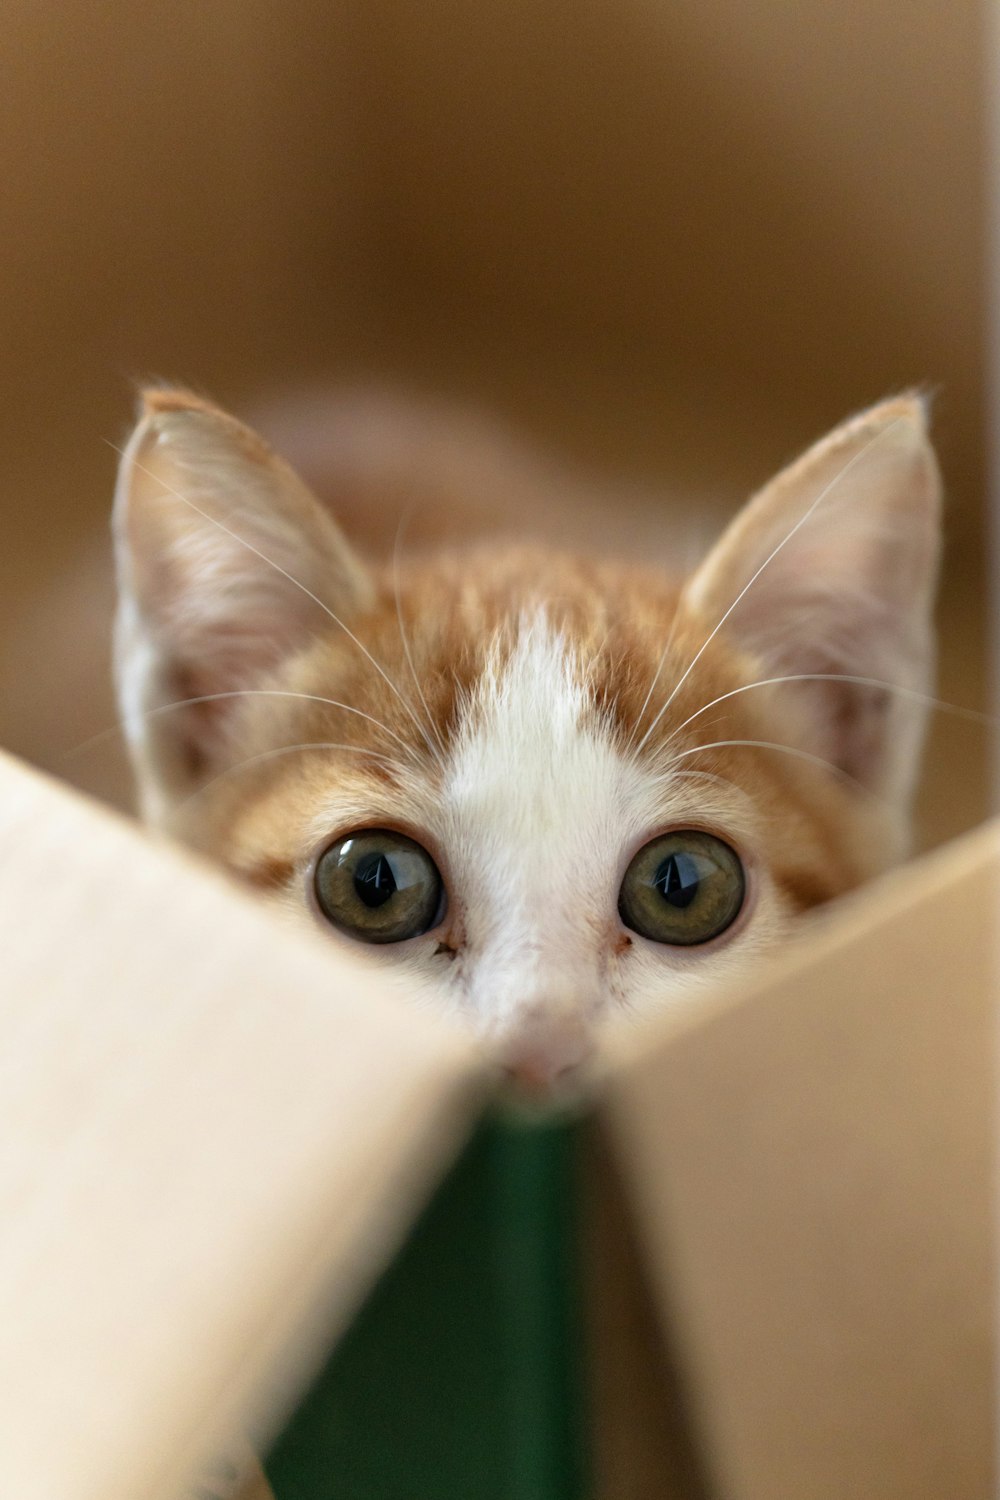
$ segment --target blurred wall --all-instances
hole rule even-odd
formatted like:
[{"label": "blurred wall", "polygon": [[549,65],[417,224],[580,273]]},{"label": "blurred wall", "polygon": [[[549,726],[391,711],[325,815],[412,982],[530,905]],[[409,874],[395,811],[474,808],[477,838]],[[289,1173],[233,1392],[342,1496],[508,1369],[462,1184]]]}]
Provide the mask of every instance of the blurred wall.
[{"label": "blurred wall", "polygon": [[[261,395],[323,382],[388,380],[490,406],[528,434],[610,480],[659,487],[716,520],[798,448],[853,409],[914,381],[937,390],[937,429],[951,497],[949,551],[943,591],[942,695],[964,704],[982,703],[984,644],[984,105],[982,12],[968,0],[855,0],[855,4],[607,0],[557,7],[527,0],[486,7],[443,0],[334,3],[214,0],[163,7],[13,1],[4,9],[5,63],[0,105],[3,233],[0,237],[0,500],[6,544],[0,551],[0,742],[112,798],[124,796],[120,765],[103,744],[67,761],[65,752],[113,720],[104,659],[110,596],[104,536],[116,441],[127,424],[133,379],[150,374],[185,380],[244,410]],[[979,730],[942,719],[932,741],[923,825],[932,840],[977,820],[986,811],[985,746]]]}]

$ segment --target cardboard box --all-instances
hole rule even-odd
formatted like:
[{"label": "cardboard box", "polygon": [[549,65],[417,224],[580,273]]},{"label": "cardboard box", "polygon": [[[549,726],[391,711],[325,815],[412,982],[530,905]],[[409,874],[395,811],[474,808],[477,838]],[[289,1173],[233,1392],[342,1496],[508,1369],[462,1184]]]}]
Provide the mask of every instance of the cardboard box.
[{"label": "cardboard box", "polygon": [[[152,377],[190,384],[284,439],[300,394],[396,384],[494,412],[604,490],[609,511],[642,519],[668,566],[698,533],[709,537],[772,472],[851,411],[914,384],[937,391],[935,422],[948,499],[939,694],[953,704],[986,708],[988,231],[988,70],[983,66],[985,12],[978,0],[923,0],[916,6],[852,0],[849,18],[823,0],[778,7],[764,0],[650,6],[647,0],[595,0],[573,19],[541,0],[464,7],[447,0],[344,5],[301,0],[219,0],[162,13],[121,0],[7,6],[1,26],[11,64],[0,99],[0,176],[5,186],[0,316],[0,745],[120,805],[129,786],[113,735],[68,760],[67,753],[116,721],[107,667],[112,591],[107,528],[117,443],[127,430],[135,382]],[[925,843],[942,842],[985,818],[990,805],[983,735],[941,715],[935,721],[919,821]],[[310,404],[313,438],[327,420],[321,399]],[[309,465],[301,438],[289,456]]]},{"label": "cardboard box", "polygon": [[[511,1420],[505,1440],[611,1500],[682,1495],[976,1496],[992,1492],[991,1100],[995,829],[869,891],[747,994],[700,1007],[690,1026],[626,1036],[581,1120],[477,1127],[496,1094],[490,1064],[449,1028],[400,1009],[368,970],[292,937],[191,861],[9,763],[0,773],[0,1025],[2,1032],[0,1495],[50,1500],[168,1495],[243,1423],[277,1464],[283,1425],[332,1346],[364,1364],[380,1271],[410,1277],[415,1219],[443,1212],[460,1190],[494,1204],[508,1163],[537,1148],[566,1214],[537,1248],[536,1288],[555,1243],[577,1264],[576,1294],[549,1323],[545,1421]],[[573,19],[533,0],[513,7],[234,1],[172,9],[60,2],[9,7],[0,150],[5,188],[0,417],[0,742],[118,803],[126,797],[107,668],[112,593],[105,517],[133,377],[185,379],[253,417],[268,393],[291,405],[345,382],[397,382],[485,405],[599,477],[669,546],[691,512],[720,519],[787,456],[856,406],[914,382],[940,389],[937,428],[949,495],[940,693],[958,705],[985,705],[987,106],[982,7],[937,0],[898,13],[875,0],[837,6],[594,4]],[[927,844],[980,821],[990,801],[985,737],[942,716],[934,724],[919,823]],[[200,1482],[206,1495],[228,1482],[218,1463]]]},{"label": "cardboard box", "polygon": [[[451,1499],[626,1500],[876,1497],[880,1500],[984,1500],[995,1492],[994,1090],[1000,827],[991,825],[846,902],[742,992],[708,999],[685,1017],[614,1034],[592,1092],[571,1116],[529,1119],[500,1102],[491,1060],[449,1024],[407,1009],[365,962],[291,933],[211,870],[9,760],[0,765],[0,950],[3,954],[0,1236],[0,1490],[21,1500],[155,1500],[232,1490],[234,1444],[249,1438],[279,1500]],[[244,1494],[269,1493],[259,1473]]]}]

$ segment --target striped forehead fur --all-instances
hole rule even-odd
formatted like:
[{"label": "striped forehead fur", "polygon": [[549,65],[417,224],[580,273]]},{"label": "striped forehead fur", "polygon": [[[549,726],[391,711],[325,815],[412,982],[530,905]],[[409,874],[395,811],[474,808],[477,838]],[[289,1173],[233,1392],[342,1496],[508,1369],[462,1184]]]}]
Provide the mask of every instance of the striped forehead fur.
[{"label": "striped forehead fur", "polygon": [[[692,575],[520,544],[436,551],[367,568],[295,474],[239,423],[185,393],[152,396],[122,460],[115,519],[120,585],[118,685],[146,815],[257,885],[299,920],[314,920],[309,873],[324,846],[356,829],[396,829],[425,844],[439,865],[449,897],[437,929],[371,957],[404,973],[412,996],[470,1014],[480,1029],[516,1034],[542,1017],[566,1020],[666,1006],[741,966],[790,930],[797,914],[861,883],[905,847],[929,666],[939,484],[919,399],[890,401],[839,429],[752,499]],[[732,932],[697,949],[645,940],[624,926],[617,906],[623,871],[638,847],[669,829],[700,829],[730,842],[747,869],[749,898]]]}]

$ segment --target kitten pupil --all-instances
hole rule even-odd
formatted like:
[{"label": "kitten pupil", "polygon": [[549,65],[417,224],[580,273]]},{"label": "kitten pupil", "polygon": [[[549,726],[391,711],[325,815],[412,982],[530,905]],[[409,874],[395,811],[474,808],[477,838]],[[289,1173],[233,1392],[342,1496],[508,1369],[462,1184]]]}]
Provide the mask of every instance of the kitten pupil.
[{"label": "kitten pupil", "polygon": [[547,1088],[584,1064],[601,1021],[679,1005],[782,941],[802,913],[862,883],[905,853],[933,662],[932,605],[939,549],[940,481],[920,398],[888,400],[839,427],[759,491],[687,577],[673,573],[665,524],[662,569],[513,542],[436,548],[391,561],[364,560],[290,467],[239,421],[181,390],[149,391],[120,466],[113,519],[119,586],[115,660],[119,698],[144,817],[215,859],[295,915],[403,970],[416,1002],[453,1010],[504,1045],[520,1079]]}]

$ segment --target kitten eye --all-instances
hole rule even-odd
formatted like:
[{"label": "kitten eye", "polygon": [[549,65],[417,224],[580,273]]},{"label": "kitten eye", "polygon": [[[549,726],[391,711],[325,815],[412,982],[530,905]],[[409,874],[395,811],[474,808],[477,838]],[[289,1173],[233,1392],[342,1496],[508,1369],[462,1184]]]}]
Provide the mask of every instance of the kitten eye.
[{"label": "kitten eye", "polygon": [[743,904],[746,878],[739,858],[729,846],[716,837],[698,830],[677,830],[652,840],[635,855],[626,872],[619,896],[619,913],[625,925],[648,939],[665,944],[689,946],[707,942],[731,926]]},{"label": "kitten eye", "polygon": [[382,830],[362,830],[332,844],[318,860],[314,878],[316,898],[322,913],[334,926],[359,941],[376,944],[396,943],[421,935],[437,925],[444,914],[444,891],[440,874],[427,852],[416,842],[397,832]]}]

